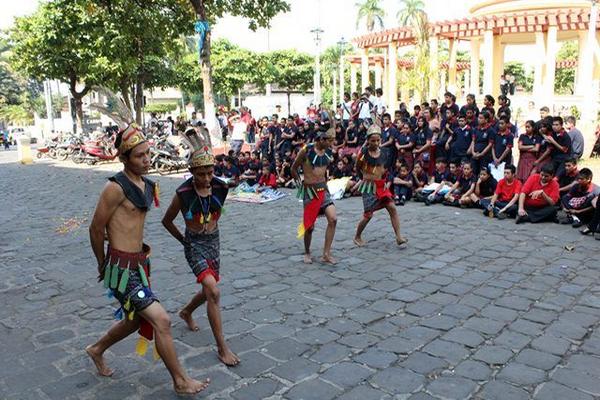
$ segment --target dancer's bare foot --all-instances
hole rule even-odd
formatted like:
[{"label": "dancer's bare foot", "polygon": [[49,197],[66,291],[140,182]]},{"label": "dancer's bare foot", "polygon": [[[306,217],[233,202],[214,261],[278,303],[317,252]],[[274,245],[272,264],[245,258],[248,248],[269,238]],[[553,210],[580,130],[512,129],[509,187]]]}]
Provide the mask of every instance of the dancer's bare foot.
[{"label": "dancer's bare foot", "polygon": [[233,367],[237,366],[240,362],[240,358],[227,347],[223,349],[219,349],[218,353],[218,357],[220,361],[224,364],[229,367]]},{"label": "dancer's bare foot", "polygon": [[103,355],[94,350],[93,345],[88,345],[85,350],[88,355],[94,363],[98,371],[99,375],[109,377],[113,375],[114,371],[107,367],[104,359]]},{"label": "dancer's bare foot", "polygon": [[192,317],[192,314],[185,310],[181,310],[179,313],[180,318],[184,320],[191,331],[198,331],[199,327]]},{"label": "dancer's bare foot", "polygon": [[193,395],[198,393],[205,389],[209,385],[210,381],[208,378],[204,381],[199,381],[192,379],[188,377],[183,381],[179,383],[174,384],[174,388],[175,392],[179,395]]},{"label": "dancer's bare foot", "polygon": [[312,264],[313,262],[311,255],[308,253],[307,252],[304,256],[303,262],[306,264]]},{"label": "dancer's bare foot", "polygon": [[327,255],[324,254],[320,259],[323,263],[334,265],[337,264],[337,260],[330,255],[331,254]]},{"label": "dancer's bare foot", "polygon": [[355,237],[353,241],[358,247],[362,247],[366,244],[365,243],[363,239],[359,237]]},{"label": "dancer's bare foot", "polygon": [[402,236],[400,236],[396,238],[396,241],[399,246],[403,245],[407,243],[408,243],[408,239]]}]

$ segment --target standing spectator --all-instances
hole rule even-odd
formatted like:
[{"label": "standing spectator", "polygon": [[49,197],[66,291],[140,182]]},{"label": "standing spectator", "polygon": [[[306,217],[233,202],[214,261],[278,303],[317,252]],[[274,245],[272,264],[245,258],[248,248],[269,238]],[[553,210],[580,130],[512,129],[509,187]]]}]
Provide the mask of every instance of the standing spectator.
[{"label": "standing spectator", "polygon": [[576,128],[576,119],[573,115],[566,118],[566,126],[568,135],[571,139],[572,145],[572,157],[578,160],[582,157],[584,150],[584,138],[580,130]]},{"label": "standing spectator", "polygon": [[230,119],[232,124],[231,148],[234,152],[235,156],[238,156],[242,149],[247,133],[247,124],[241,120],[240,116],[236,114]]}]

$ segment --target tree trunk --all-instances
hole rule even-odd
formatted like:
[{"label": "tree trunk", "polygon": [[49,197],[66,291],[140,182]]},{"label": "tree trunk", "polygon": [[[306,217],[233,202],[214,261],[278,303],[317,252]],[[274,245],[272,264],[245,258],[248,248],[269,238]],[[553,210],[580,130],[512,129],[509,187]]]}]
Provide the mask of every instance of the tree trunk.
[{"label": "tree trunk", "polygon": [[289,91],[287,91],[287,100],[288,116],[291,115],[291,92]]},{"label": "tree trunk", "polygon": [[135,88],[135,113],[136,123],[140,126],[142,125],[142,121],[143,105],[144,107],[143,100],[143,81],[141,75],[138,75]]},{"label": "tree trunk", "polygon": [[76,88],[77,82],[77,76],[71,75],[69,83],[69,89],[74,101],[75,108],[75,112],[77,117],[77,121],[76,128],[81,131],[83,131],[83,103],[82,98],[88,93],[91,88],[87,84],[81,92],[77,92]]},{"label": "tree trunk", "polygon": [[119,86],[123,100],[127,107],[131,110],[131,109],[130,89],[128,83],[124,78],[119,84]]},{"label": "tree trunk", "polygon": [[[209,29],[206,35],[202,51],[199,56],[203,86],[204,114],[206,125],[210,133],[210,138],[212,145],[217,145],[222,143],[221,138],[221,134],[217,120],[212,87],[212,72],[210,60],[211,46],[211,33]],[[199,20],[202,21],[207,21],[206,12],[204,4],[204,0],[190,0]]]}]

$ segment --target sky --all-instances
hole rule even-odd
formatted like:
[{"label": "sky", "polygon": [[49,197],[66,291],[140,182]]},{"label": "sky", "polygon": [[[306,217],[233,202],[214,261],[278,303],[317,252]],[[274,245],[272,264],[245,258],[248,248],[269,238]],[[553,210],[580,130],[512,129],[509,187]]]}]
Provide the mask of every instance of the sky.
[{"label": "sky", "polygon": [[[317,52],[312,29],[319,27],[324,31],[322,35],[321,50],[334,45],[343,38],[347,41],[366,33],[365,22],[361,21],[357,28],[356,19],[357,9],[355,5],[358,0],[288,0],[291,6],[291,11],[277,16],[273,19],[270,30],[260,29],[255,32],[248,30],[248,21],[242,18],[227,16],[219,20],[213,28],[213,38],[225,38],[242,47],[258,52],[292,48],[313,54]],[[426,11],[432,21],[459,19],[468,16],[470,7],[483,0],[425,0]],[[0,0],[0,29],[11,28],[15,16],[28,15],[36,10],[39,0]],[[385,11],[384,28],[398,27],[396,15],[400,7],[400,0],[381,0]],[[517,60],[526,61],[530,50],[529,46],[512,46],[507,48],[504,61]],[[468,51],[468,43],[462,43],[460,48]]]}]

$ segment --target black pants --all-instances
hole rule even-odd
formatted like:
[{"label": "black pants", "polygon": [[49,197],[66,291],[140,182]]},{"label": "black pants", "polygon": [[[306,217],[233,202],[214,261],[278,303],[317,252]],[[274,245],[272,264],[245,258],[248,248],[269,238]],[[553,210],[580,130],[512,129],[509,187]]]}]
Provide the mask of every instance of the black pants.
[{"label": "black pants", "polygon": [[477,177],[483,167],[488,167],[488,166],[491,162],[491,158],[487,155],[479,159],[474,159],[474,158],[470,161],[473,166],[474,173]]},{"label": "black pants", "polygon": [[[505,214],[511,218],[515,218],[517,214],[518,208],[517,204],[514,204],[506,210]],[[496,201],[493,212],[496,218],[498,214],[498,210],[504,209],[509,202]],[[484,210],[484,215],[487,215],[487,210],[492,200],[487,199],[483,199],[479,201],[481,206]]]},{"label": "black pants", "polygon": [[592,218],[588,224],[588,227],[591,231],[596,232],[600,232],[600,200],[594,209],[594,213]]},{"label": "black pants", "polygon": [[404,195],[405,200],[410,200],[412,197],[412,188],[407,187],[402,185],[394,185],[394,192],[395,196],[399,196],[397,197],[401,199]]},{"label": "black pants", "polygon": [[547,206],[540,208],[525,208],[526,213],[527,211],[528,216],[527,220],[530,222],[535,223],[548,221],[549,222],[553,222],[557,214],[557,208],[554,206]]}]

